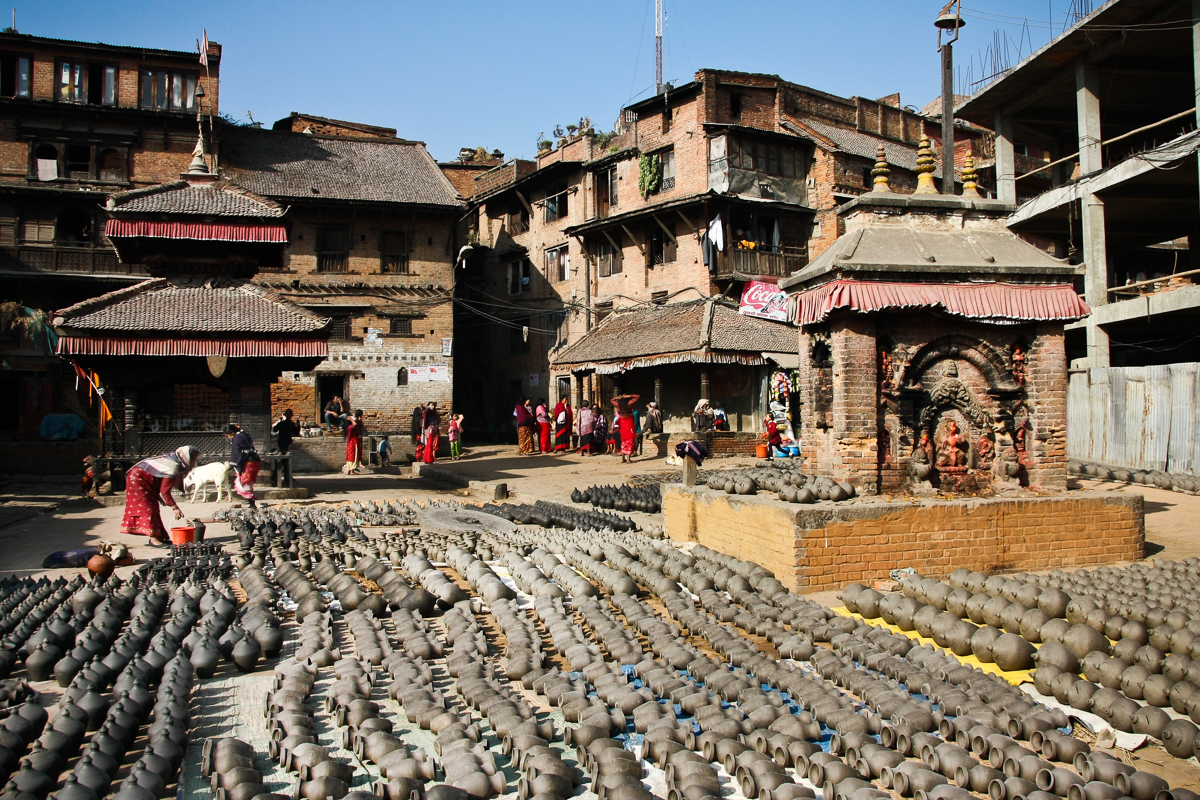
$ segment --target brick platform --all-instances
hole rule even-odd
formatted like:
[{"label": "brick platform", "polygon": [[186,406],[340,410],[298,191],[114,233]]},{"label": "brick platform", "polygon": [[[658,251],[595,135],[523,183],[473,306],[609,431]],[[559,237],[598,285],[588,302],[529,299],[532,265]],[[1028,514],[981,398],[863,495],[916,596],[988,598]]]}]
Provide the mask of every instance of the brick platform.
[{"label": "brick platform", "polygon": [[1134,560],[1144,557],[1145,537],[1143,498],[1139,495],[1079,492],[1043,497],[886,502],[876,498],[802,506],[773,499],[774,494],[740,498],[705,488],[673,485],[664,489],[663,508],[667,535],[676,542],[694,541],[721,552],[761,564],[796,592],[807,592],[884,578],[895,568],[911,567],[926,575],[940,576],[962,567],[987,573],[1047,569]]}]

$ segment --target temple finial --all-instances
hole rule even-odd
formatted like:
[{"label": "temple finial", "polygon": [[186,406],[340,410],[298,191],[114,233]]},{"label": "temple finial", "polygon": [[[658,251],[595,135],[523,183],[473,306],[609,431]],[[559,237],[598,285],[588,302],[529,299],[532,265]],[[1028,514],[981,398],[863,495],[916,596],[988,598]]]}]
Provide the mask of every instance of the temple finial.
[{"label": "temple finial", "polygon": [[209,174],[209,170],[206,162],[203,141],[203,137],[200,136],[194,149],[192,160],[187,169],[187,173],[194,174]]},{"label": "temple finial", "polygon": [[914,194],[938,194],[934,181],[933,176],[935,169],[935,160],[929,137],[923,135],[920,141],[916,166],[916,171],[918,175],[918,183]]},{"label": "temple finial", "polygon": [[963,189],[962,196],[967,197],[973,197],[977,198],[981,197],[976,183],[977,175],[974,164],[973,156],[969,153],[965,156],[963,172]]},{"label": "temple finial", "polygon": [[890,171],[886,159],[886,155],[883,144],[879,143],[876,154],[876,163],[874,167],[871,171],[873,178],[873,192],[891,192],[889,180]]}]

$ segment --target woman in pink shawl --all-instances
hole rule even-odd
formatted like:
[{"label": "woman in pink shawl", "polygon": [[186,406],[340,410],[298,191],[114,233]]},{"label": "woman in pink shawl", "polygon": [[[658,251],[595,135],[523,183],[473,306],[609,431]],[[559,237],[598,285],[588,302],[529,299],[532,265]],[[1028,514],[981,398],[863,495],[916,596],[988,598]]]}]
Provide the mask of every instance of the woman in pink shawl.
[{"label": "woman in pink shawl", "polygon": [[155,545],[166,545],[169,539],[160,514],[161,505],[172,507],[176,520],[183,519],[184,515],[172,495],[172,490],[182,486],[183,479],[197,464],[199,452],[195,446],[183,446],[170,453],[141,461],[128,471],[126,478],[126,502],[120,533],[148,536]]}]

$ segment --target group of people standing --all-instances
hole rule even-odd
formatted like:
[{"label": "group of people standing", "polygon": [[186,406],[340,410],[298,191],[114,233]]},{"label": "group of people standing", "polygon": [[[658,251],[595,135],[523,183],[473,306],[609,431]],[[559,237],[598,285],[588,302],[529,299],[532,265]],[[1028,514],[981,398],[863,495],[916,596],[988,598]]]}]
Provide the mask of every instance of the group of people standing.
[{"label": "group of people standing", "polygon": [[655,401],[650,402],[644,412],[635,408],[641,397],[636,394],[617,395],[610,401],[614,407],[611,427],[601,407],[586,400],[582,401],[577,417],[569,401],[563,398],[550,411],[546,400],[534,401],[527,397],[515,406],[513,415],[518,434],[519,453],[525,455],[566,453],[572,451],[572,434],[579,435],[577,452],[585,456],[600,453],[620,453],[624,462],[632,461],[633,457],[641,453],[642,433],[662,433],[662,415]]},{"label": "group of people standing", "polygon": [[[432,401],[423,406],[416,406],[412,412],[411,435],[415,450],[415,459],[427,463],[434,463],[439,449],[442,432],[442,416],[438,410],[436,401]],[[461,438],[464,415],[452,412],[448,417],[446,428],[447,438],[450,444],[451,458],[457,461],[461,456]]]}]

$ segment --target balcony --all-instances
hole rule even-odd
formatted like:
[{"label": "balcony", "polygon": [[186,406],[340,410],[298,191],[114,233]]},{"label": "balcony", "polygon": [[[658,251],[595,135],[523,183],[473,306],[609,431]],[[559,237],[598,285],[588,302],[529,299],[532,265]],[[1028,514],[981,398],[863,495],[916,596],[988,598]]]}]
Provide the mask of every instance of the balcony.
[{"label": "balcony", "polygon": [[0,248],[0,270],[28,271],[46,273],[149,276],[149,271],[143,266],[120,263],[113,249],[48,245],[20,245],[16,247]]},{"label": "balcony", "polygon": [[788,247],[782,252],[774,252],[763,250],[731,249],[723,253],[718,253],[718,267],[716,277],[723,279],[761,276],[786,277],[804,268],[808,263],[807,247]]}]

